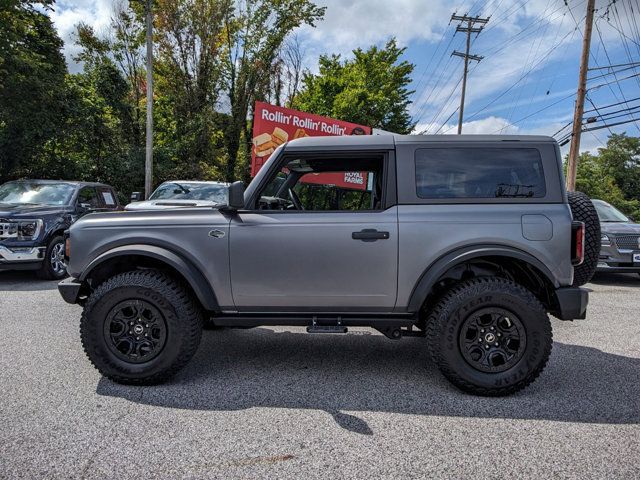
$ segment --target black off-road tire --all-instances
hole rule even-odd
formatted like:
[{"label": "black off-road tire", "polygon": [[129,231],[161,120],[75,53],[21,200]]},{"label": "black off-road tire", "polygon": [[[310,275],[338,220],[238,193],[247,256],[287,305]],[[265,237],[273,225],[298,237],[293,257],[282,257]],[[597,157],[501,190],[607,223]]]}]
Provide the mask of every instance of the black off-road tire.
[{"label": "black off-road tire", "polygon": [[[90,295],[85,305],[81,319],[80,331],[83,348],[93,365],[105,376],[118,383],[142,385],[156,384],[167,380],[182,368],[194,355],[200,342],[202,333],[202,312],[200,307],[183,285],[165,273],[155,270],[137,270],[116,275],[103,283]],[[138,302],[143,305],[152,305],[151,309],[158,313],[158,322],[166,328],[163,345],[148,362],[141,358],[137,363],[123,358],[116,353],[117,349],[107,329],[111,328],[108,321],[123,302]]]},{"label": "black off-road tire", "polygon": [[[552,331],[550,321],[543,306],[534,295],[523,287],[509,280],[491,277],[478,277],[461,283],[449,290],[441,299],[429,316],[427,323],[427,341],[432,359],[447,379],[460,389],[468,393],[485,396],[500,396],[512,394],[526,387],[538,377],[544,368],[551,352],[552,344]],[[461,335],[467,322],[480,312],[493,311],[497,312],[506,311],[519,321],[525,333],[521,355],[513,358],[514,364],[503,371],[481,371],[468,360],[462,352]],[[507,339],[507,334],[500,338]]]},{"label": "black off-road tire", "polygon": [[589,282],[592,278],[596,270],[601,247],[601,228],[599,219],[596,209],[588,196],[581,192],[568,192],[568,199],[574,220],[584,222],[585,226],[584,260],[582,264],[574,267],[574,286],[581,286]]},{"label": "black off-road tire", "polygon": [[59,264],[62,258],[59,258],[60,254],[64,255],[64,238],[61,236],[56,236],[50,240],[45,251],[45,253],[42,265],[36,272],[37,277],[44,280],[60,280],[67,276],[67,271],[65,267],[56,268],[52,260],[55,260],[55,264]]}]

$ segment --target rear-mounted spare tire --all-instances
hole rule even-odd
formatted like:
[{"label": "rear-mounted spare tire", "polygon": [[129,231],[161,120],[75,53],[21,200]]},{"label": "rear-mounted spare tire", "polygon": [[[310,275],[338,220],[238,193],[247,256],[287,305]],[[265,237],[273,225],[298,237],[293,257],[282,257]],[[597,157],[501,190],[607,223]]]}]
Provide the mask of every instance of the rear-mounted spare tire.
[{"label": "rear-mounted spare tire", "polygon": [[573,286],[580,286],[585,284],[590,281],[596,271],[601,245],[601,230],[599,218],[595,208],[589,197],[585,194],[581,192],[568,192],[568,201],[574,220],[585,223],[584,260],[581,264],[574,267],[574,277]]}]

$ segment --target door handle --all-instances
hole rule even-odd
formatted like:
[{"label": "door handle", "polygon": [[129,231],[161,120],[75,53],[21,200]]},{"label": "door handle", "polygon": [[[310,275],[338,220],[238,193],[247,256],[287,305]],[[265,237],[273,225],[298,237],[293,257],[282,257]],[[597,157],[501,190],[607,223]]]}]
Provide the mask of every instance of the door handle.
[{"label": "door handle", "polygon": [[389,239],[389,232],[384,231],[380,231],[373,229],[364,229],[358,232],[352,232],[352,239],[357,240],[361,240],[365,242],[372,242],[381,239]]}]

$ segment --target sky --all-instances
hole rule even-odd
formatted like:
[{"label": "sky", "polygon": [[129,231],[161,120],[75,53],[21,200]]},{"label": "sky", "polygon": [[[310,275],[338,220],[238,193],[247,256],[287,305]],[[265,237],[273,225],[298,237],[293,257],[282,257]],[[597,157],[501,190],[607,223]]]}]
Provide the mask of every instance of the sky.
[{"label": "sky", "polygon": [[[385,44],[392,37],[396,37],[400,45],[406,48],[404,59],[414,64],[411,113],[416,124],[415,133],[456,133],[464,59],[450,55],[455,50],[463,53],[465,46],[465,33],[454,33],[459,22],[450,22],[451,14],[478,16],[489,19],[482,32],[472,37],[471,53],[485,58],[479,62],[471,61],[464,112],[463,133],[493,133],[534,134],[563,136],[572,121],[586,13],[587,0],[482,0],[478,1],[442,0],[316,0],[317,5],[327,6],[325,17],[315,28],[305,27],[295,32],[304,48],[306,66],[312,71],[316,71],[319,54],[337,53],[348,57],[353,49]],[[597,121],[589,126],[601,126],[630,119],[629,113],[620,110],[640,105],[640,66],[608,69],[602,67],[640,62],[640,0],[597,0],[590,61],[588,88],[586,104],[587,117],[611,113],[609,122]],[[80,69],[71,59],[78,50],[73,44],[73,30],[80,20],[91,25],[99,32],[107,31],[113,5],[113,0],[58,0],[51,16],[65,44],[65,53],[71,72]],[[605,144],[610,132],[640,136],[640,108],[634,116],[638,122],[587,132],[582,135],[581,150],[595,151]]]}]

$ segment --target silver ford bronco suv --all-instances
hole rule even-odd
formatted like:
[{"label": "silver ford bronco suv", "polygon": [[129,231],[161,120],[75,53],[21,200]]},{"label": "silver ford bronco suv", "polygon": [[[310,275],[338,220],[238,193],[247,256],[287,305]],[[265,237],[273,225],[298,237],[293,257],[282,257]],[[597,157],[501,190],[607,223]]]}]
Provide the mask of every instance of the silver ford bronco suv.
[{"label": "silver ford bronco suv", "polygon": [[514,393],[534,381],[544,368],[553,346],[549,313],[561,320],[584,319],[589,295],[583,287],[596,269],[601,232],[593,205],[583,194],[565,192],[559,147],[553,138],[532,136],[387,136],[302,138],[280,146],[245,189],[240,181],[229,186],[227,204],[185,209],[91,214],[76,222],[65,235],[69,278],[58,285],[64,300],[84,306],[80,325],[81,341],[90,360],[103,375],[122,384],[151,384],[164,381],[180,370],[197,351],[203,327],[305,326],[308,333],[345,333],[350,326],[372,327],[394,341],[406,336],[424,336],[433,361],[452,383],[466,392],[494,396]]}]

